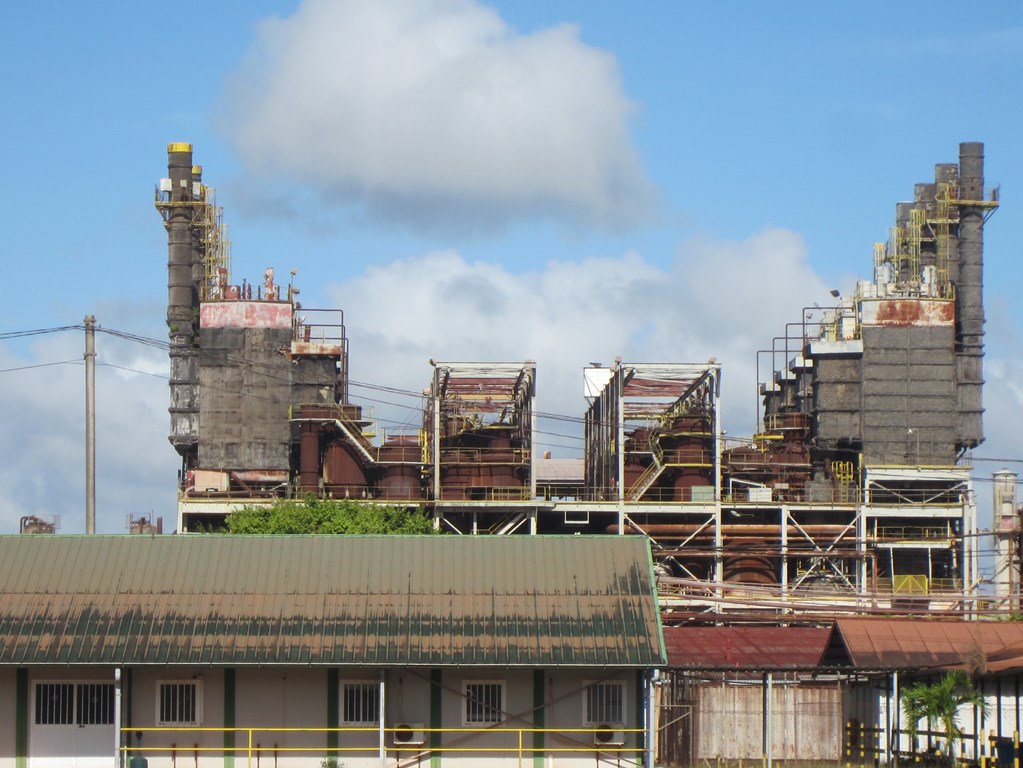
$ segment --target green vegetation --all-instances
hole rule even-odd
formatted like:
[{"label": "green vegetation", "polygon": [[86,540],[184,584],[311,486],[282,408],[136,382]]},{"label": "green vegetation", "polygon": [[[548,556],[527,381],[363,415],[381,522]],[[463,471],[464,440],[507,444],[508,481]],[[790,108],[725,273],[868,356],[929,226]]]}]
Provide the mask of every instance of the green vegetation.
[{"label": "green vegetation", "polygon": [[924,718],[942,725],[946,737],[944,751],[946,758],[950,761],[954,755],[954,745],[962,734],[957,721],[957,710],[963,705],[971,705],[986,713],[986,705],[982,693],[975,689],[969,677],[963,671],[955,670],[947,673],[934,684],[918,683],[904,689],[901,695],[902,706],[909,723],[910,737],[915,740],[918,730],[919,721]]},{"label": "green vegetation", "polygon": [[269,506],[248,506],[228,516],[226,522],[227,533],[239,534],[435,534],[431,519],[418,510],[344,500],[322,500],[310,496],[303,500],[280,500]]}]

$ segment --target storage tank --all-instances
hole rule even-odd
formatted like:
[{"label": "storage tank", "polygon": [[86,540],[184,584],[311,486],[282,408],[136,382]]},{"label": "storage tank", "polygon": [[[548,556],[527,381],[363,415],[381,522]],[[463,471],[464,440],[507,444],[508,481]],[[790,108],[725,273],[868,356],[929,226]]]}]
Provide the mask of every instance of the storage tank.
[{"label": "storage tank", "polygon": [[725,556],[723,563],[724,569],[723,577],[726,582],[757,585],[772,585],[778,583],[777,559],[764,554],[774,548],[766,540],[758,538],[736,538],[726,540],[724,544]]},{"label": "storage tank", "polygon": [[379,449],[379,461],[383,470],[380,489],[382,498],[388,500],[418,501],[424,499],[425,495],[421,480],[422,476],[422,452],[417,435],[403,435],[390,438]]}]

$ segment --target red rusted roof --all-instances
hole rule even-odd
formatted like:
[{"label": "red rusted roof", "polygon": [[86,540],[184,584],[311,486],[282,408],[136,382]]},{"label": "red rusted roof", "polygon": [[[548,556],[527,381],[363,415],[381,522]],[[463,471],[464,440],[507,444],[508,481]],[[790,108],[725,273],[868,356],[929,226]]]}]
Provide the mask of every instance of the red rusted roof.
[{"label": "red rusted roof", "polygon": [[944,621],[901,619],[843,618],[835,621],[825,660],[830,664],[848,664],[858,669],[940,669],[959,668],[979,673],[1004,671],[1023,667],[1023,624],[1015,622]]},{"label": "red rusted roof", "polygon": [[683,669],[732,669],[755,670],[790,669],[812,669],[821,663],[831,630],[827,628],[802,627],[665,627],[663,631],[670,668]]}]

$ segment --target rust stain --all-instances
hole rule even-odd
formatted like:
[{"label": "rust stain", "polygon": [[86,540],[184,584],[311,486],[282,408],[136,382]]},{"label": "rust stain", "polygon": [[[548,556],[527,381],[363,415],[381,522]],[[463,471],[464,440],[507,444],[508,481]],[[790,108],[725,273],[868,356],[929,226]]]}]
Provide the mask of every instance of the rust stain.
[{"label": "rust stain", "polygon": [[954,302],[912,299],[891,299],[876,302],[876,316],[872,318],[864,318],[865,323],[872,321],[878,325],[900,326],[926,326],[947,324],[954,322]]},{"label": "rust stain", "polygon": [[200,325],[204,328],[261,328],[292,329],[292,307],[289,303],[253,301],[240,301],[236,302],[206,302],[200,306]]},{"label": "rust stain", "polygon": [[314,356],[341,356],[341,345],[337,343],[314,342],[304,341],[293,341],[291,345],[290,352],[291,356],[301,356],[305,355]]},{"label": "rust stain", "polygon": [[663,631],[669,664],[673,668],[743,669],[761,669],[772,668],[809,669],[818,666],[824,653],[830,633],[830,628],[802,627],[698,627],[664,627]]}]

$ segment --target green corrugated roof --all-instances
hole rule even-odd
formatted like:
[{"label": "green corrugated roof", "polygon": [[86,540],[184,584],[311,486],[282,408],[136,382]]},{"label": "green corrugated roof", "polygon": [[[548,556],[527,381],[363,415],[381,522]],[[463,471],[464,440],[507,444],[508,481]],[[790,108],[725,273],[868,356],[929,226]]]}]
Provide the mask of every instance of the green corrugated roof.
[{"label": "green corrugated roof", "polygon": [[264,664],[470,666],[574,666],[651,667],[665,664],[648,544],[638,537],[484,536],[94,536],[26,535],[0,537],[0,664]]}]

